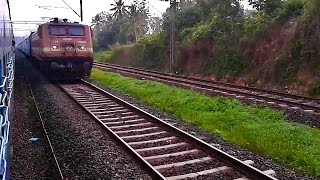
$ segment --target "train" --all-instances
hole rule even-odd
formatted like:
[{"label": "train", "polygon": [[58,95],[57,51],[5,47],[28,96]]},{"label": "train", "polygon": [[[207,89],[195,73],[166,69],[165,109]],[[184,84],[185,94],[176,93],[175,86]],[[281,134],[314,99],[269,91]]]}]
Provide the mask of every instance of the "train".
[{"label": "train", "polygon": [[77,22],[71,22],[66,19],[54,18],[48,22],[42,24],[23,41],[16,47],[30,58],[35,65],[43,72],[51,78],[58,80],[71,79],[79,79],[90,76],[93,63],[92,31],[88,25],[84,25]]},{"label": "train", "polygon": [[0,179],[5,180],[10,179],[10,160],[12,147],[11,144],[11,125],[13,121],[13,92],[14,70],[14,62],[15,56],[14,51],[15,43],[15,39],[12,26],[10,8],[9,0],[0,0],[0,127],[1,125],[0,136]]}]

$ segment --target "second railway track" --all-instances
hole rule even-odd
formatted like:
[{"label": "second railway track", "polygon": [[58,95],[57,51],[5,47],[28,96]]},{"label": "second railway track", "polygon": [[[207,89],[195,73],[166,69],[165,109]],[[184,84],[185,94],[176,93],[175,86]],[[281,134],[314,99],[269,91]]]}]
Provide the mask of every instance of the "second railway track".
[{"label": "second railway track", "polygon": [[113,135],[145,166],[153,177],[157,179],[166,179],[170,180],[187,179],[236,179],[240,180],[251,179],[277,179],[270,175],[271,170],[263,172],[253,167],[246,162],[241,161],[189,134],[176,128],[171,125],[144,111],[119,98],[85,81],[74,84],[63,84],[59,85],[63,90],[79,104]]},{"label": "second railway track", "polygon": [[320,100],[315,98],[283,93],[275,91],[271,91],[250,87],[240,86],[233,84],[215,81],[203,80],[204,79],[193,78],[165,73],[151,71],[138,69],[134,68],[121,66],[112,64],[108,64],[94,63],[94,66],[101,69],[108,69],[116,71],[121,73],[126,73],[142,77],[149,79],[161,80],[173,83],[180,83],[202,88],[208,91],[213,91],[217,93],[238,98],[246,97],[250,100],[255,100],[259,102],[272,105],[277,104],[281,107],[295,109],[300,109],[305,112],[320,115]]}]

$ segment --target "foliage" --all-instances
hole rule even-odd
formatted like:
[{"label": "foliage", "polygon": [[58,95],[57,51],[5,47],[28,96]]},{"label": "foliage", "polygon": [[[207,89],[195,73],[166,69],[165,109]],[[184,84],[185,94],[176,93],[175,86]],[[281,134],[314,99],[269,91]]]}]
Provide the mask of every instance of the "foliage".
[{"label": "foliage", "polygon": [[123,0],[114,0],[115,4],[112,4],[110,5],[114,7],[110,9],[110,11],[114,11],[113,15],[111,16],[114,18],[118,20],[121,20],[129,13],[127,9],[128,8],[130,7],[124,4],[126,2]]},{"label": "foliage", "polygon": [[278,18],[286,19],[292,17],[301,15],[309,4],[309,0],[286,0],[288,1],[284,1],[283,7],[279,12]]},{"label": "foliage", "polygon": [[280,9],[283,4],[283,0],[247,0],[249,1],[249,5],[251,5],[256,9],[259,11],[264,11],[267,15],[271,16]]},{"label": "foliage", "polygon": [[149,14],[149,10],[146,6],[146,0],[142,0],[140,1],[134,0],[133,4],[129,7],[128,19],[129,19],[130,26],[129,26],[132,33],[130,34],[135,37],[134,43],[135,42],[137,42],[139,38],[146,34],[146,33],[148,30],[148,24],[147,26]]},{"label": "foliage", "polygon": [[290,62],[290,60],[280,57],[278,57],[275,62],[273,69],[276,81],[282,85],[286,85],[287,84],[292,83],[296,80],[294,76],[294,75],[296,72],[298,67],[297,65],[297,61]]},{"label": "foliage", "polygon": [[130,6],[125,4],[125,1],[121,0],[115,0],[115,4],[110,4],[114,7],[110,10],[114,12],[111,14],[104,12],[99,13],[92,18],[92,24],[96,45],[95,50],[103,50],[114,44],[123,44],[134,43],[140,38],[144,36],[149,30],[149,10],[147,5],[146,7],[146,0],[134,0]]},{"label": "foliage", "polygon": [[242,0],[197,0],[197,5],[199,8],[201,12],[202,16],[201,16],[203,21],[206,21],[212,17],[212,15],[218,15],[223,17],[227,17],[233,19],[238,18],[242,18],[243,16],[243,9],[241,8],[240,1]]},{"label": "foliage", "polygon": [[210,37],[210,36],[212,32],[212,28],[211,24],[202,24],[198,26],[197,26],[192,33],[191,38],[194,40],[199,40],[205,38]]},{"label": "foliage", "polygon": [[177,24],[178,30],[184,30],[182,29],[193,27],[197,25],[201,20],[201,16],[200,9],[194,6],[187,8],[185,10],[177,12]]},{"label": "foliage", "polygon": [[98,62],[110,62],[112,58],[112,52],[110,51],[98,51],[100,52],[96,52],[94,56],[94,60]]},{"label": "foliage", "polygon": [[104,87],[112,88],[135,98],[166,113],[171,114],[184,121],[192,124],[212,134],[217,135],[230,142],[241,146],[259,154],[267,156],[282,164],[286,164],[293,168],[301,171],[305,171],[313,175],[320,176],[320,130],[311,128],[311,127],[294,123],[289,123],[281,112],[265,108],[261,108],[242,105],[238,101],[213,97],[208,97],[189,90],[185,90],[150,81],[135,80],[135,79],[123,77],[114,73],[107,73],[94,69],[91,76],[92,80],[99,83]]},{"label": "foliage", "polygon": [[156,17],[149,17],[148,21],[149,29],[148,33],[150,34],[154,34],[152,33],[156,34],[161,32],[162,31],[163,19],[159,17],[155,16]]},{"label": "foliage", "polygon": [[310,96],[316,97],[320,97],[320,84],[316,84],[314,85],[310,88],[308,93],[309,93]]},{"label": "foliage", "polygon": [[163,33],[159,33],[157,34],[151,35],[142,39],[138,42],[143,46],[143,63],[144,68],[152,70],[164,70],[164,60],[166,52],[167,42],[166,43],[167,36]]},{"label": "foliage", "polygon": [[[240,4],[240,0],[183,0],[178,6],[175,19],[170,18],[170,8],[165,12],[162,18],[150,17],[146,4],[146,0],[135,0],[131,6],[127,6],[121,18],[115,18],[121,15],[113,16],[107,13],[100,13],[92,20],[95,33],[94,50],[110,50],[110,46],[124,45],[133,43],[137,46],[122,46],[112,49],[112,61],[116,63],[132,64],[139,67],[156,70],[164,70],[169,58],[169,36],[171,32],[171,22],[176,21],[176,31],[177,63],[185,65],[199,65],[196,71],[216,76],[220,78],[239,76],[254,66],[247,63],[254,56],[255,50],[247,49],[261,43],[270,43],[273,47],[278,45],[270,42],[278,30],[270,31],[270,27],[280,27],[289,21],[298,21],[299,25],[294,42],[286,43],[290,50],[277,54],[279,58],[274,61],[272,72],[278,83],[283,84],[288,84],[296,81],[296,74],[302,69],[308,69],[315,73],[320,67],[320,63],[314,60],[319,58],[320,36],[318,28],[320,13],[320,0],[246,0],[257,9],[246,14]],[[200,47],[205,43],[209,43],[207,48]],[[133,57],[121,56],[129,53]],[[121,6],[126,6],[123,2]]]},{"label": "foliage", "polygon": [[272,21],[271,17],[267,15],[264,11],[260,11],[253,13],[251,16],[247,17],[244,24],[245,36],[250,38],[254,38],[259,36],[262,37],[265,35],[269,26]]},{"label": "foliage", "polygon": [[[273,24],[278,22],[282,20],[286,20],[293,17],[301,15],[304,11],[306,7],[308,4],[309,0],[288,0],[281,2],[281,6],[275,11],[270,12],[266,11],[264,6],[268,6],[267,2],[269,2],[270,1],[259,1],[261,3],[264,2],[266,3],[260,11],[254,12],[248,17],[246,19],[244,24],[245,34],[246,37],[251,38],[263,37],[267,34],[267,29]],[[274,5],[270,4],[271,8]],[[273,2],[271,0],[270,3],[272,3]],[[273,3],[277,4],[278,3],[274,2]],[[254,1],[257,3],[258,1]],[[257,7],[257,9],[261,9],[259,8]]]}]

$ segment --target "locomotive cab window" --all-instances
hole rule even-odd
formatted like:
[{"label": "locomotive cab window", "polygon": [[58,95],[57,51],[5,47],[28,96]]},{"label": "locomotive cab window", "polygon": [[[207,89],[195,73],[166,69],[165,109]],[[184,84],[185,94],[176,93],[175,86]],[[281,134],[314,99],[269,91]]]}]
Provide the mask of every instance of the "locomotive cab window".
[{"label": "locomotive cab window", "polygon": [[49,29],[50,35],[58,36],[62,36],[67,35],[67,31],[65,27],[53,26],[52,25]]},{"label": "locomotive cab window", "polygon": [[69,27],[68,31],[69,29],[69,35],[72,36],[84,36],[85,34],[85,32],[84,27],[78,26],[74,26],[76,27]]}]

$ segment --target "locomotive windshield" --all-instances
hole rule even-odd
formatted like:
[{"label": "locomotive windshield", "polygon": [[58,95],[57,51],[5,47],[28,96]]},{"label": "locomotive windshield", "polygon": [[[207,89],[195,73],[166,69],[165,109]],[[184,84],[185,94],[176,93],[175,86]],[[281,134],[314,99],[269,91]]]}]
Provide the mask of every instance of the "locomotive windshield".
[{"label": "locomotive windshield", "polygon": [[56,26],[54,27],[50,27],[50,35],[61,36],[67,35],[67,32],[65,27],[60,27]]},{"label": "locomotive windshield", "polygon": [[66,35],[73,36],[83,36],[85,35],[85,31],[84,27],[80,26],[51,26],[49,29],[49,31],[50,35],[57,36],[68,36]]},{"label": "locomotive windshield", "polygon": [[84,31],[84,27],[77,26],[79,27],[76,26],[74,27],[69,27],[69,35],[72,36],[83,36],[85,34]]}]

